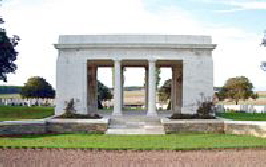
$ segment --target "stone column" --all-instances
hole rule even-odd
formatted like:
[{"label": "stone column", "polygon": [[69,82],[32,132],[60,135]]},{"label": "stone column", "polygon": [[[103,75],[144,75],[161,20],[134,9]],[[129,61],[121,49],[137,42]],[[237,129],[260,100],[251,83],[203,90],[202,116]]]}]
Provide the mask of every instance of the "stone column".
[{"label": "stone column", "polygon": [[95,98],[94,96],[95,102],[94,100],[95,103],[94,104],[95,112],[98,113],[98,106],[99,108],[98,99],[99,92],[98,89],[98,66],[95,65],[94,67],[95,81]]},{"label": "stone column", "polygon": [[177,75],[176,77],[177,73],[176,67],[174,64],[172,67],[172,76],[171,91],[171,109],[174,114],[176,111],[176,105],[177,97],[176,99],[177,95],[176,86],[177,86],[176,81],[177,77],[176,79]]},{"label": "stone column", "polygon": [[183,86],[182,79],[182,74],[183,68],[182,70],[182,65],[176,68],[176,73],[175,77],[176,75],[175,88],[175,95],[176,93],[175,99],[176,97],[175,101],[176,99],[175,106],[175,113],[181,113],[182,101],[182,91],[183,87],[182,84]]},{"label": "stone column", "polygon": [[82,64],[83,73],[82,76],[82,82],[81,80],[82,84],[82,99],[79,100],[82,102],[82,113],[84,114],[88,114],[87,101],[88,100],[87,97],[87,93],[88,91],[87,86],[88,82],[86,81],[88,81],[87,76],[88,69],[87,64],[87,60],[85,60]]},{"label": "stone column", "polygon": [[121,64],[120,67],[121,65],[120,72],[120,78],[121,76],[120,81],[121,85],[120,83],[121,97],[121,101],[120,99],[121,107],[121,113],[123,109],[124,94],[123,88],[124,84],[124,68]]},{"label": "stone column", "polygon": [[195,105],[197,101],[197,99],[200,99],[199,90],[199,85],[203,85],[196,79],[200,77],[198,71],[196,70],[200,70],[201,72],[201,69],[194,68],[197,66],[197,65],[195,61],[191,60],[183,60],[183,91],[182,89],[183,97],[183,104],[181,109],[181,113],[184,114],[196,114]]},{"label": "stone column", "polygon": [[148,85],[149,81],[148,83],[148,76],[149,72],[148,74],[148,69],[149,68],[145,67],[145,86],[144,84],[145,88],[145,110],[148,110],[148,87],[149,89]]},{"label": "stone column", "polygon": [[97,68],[95,64],[90,64],[89,68],[88,69],[88,77],[87,79],[88,83],[87,81],[88,87],[87,85],[88,89],[88,100],[87,102],[89,109],[88,109],[90,113],[96,113],[97,108],[98,104],[97,99]]},{"label": "stone column", "polygon": [[122,114],[121,101],[121,69],[120,60],[115,60],[115,79],[114,96],[114,108],[113,115],[120,115]]},{"label": "stone column", "polygon": [[149,92],[148,101],[149,99],[148,104],[148,111],[147,115],[150,116],[155,116],[157,115],[156,108],[156,65],[155,67],[156,61],[154,60],[149,60]]}]

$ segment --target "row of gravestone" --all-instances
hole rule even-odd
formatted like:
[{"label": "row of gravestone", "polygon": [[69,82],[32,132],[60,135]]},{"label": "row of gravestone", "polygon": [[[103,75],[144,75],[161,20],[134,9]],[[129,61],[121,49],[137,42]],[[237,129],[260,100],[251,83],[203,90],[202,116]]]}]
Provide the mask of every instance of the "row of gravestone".
[{"label": "row of gravestone", "polygon": [[219,113],[225,113],[230,111],[231,110],[235,110],[236,112],[249,113],[266,113],[266,105],[216,105],[215,108],[216,112]]},{"label": "row of gravestone", "polygon": [[0,105],[5,106],[55,106],[55,99],[15,99],[9,98],[11,99],[6,99],[0,98]]}]

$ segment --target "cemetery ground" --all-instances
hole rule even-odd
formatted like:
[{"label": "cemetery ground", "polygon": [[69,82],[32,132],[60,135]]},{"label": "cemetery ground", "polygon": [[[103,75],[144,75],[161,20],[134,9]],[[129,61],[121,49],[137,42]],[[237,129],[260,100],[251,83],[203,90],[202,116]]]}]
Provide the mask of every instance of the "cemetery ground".
[{"label": "cemetery ground", "polygon": [[44,106],[46,107],[38,106],[34,106],[30,107],[26,106],[0,106],[0,121],[16,121],[24,119],[40,119],[49,117],[53,115],[54,113],[54,107],[50,107]]},{"label": "cemetery ground", "polygon": [[229,119],[236,121],[266,121],[266,113],[233,113],[237,111],[232,110],[228,112],[232,112],[230,113],[220,113],[216,115],[219,117]]},{"label": "cemetery ground", "polygon": [[[0,147],[5,148],[39,148],[77,148],[100,149],[115,149],[155,150],[159,149],[174,150],[183,150],[223,148],[266,148],[266,141],[264,138],[254,137],[246,135],[218,134],[186,133],[188,134],[177,134],[155,135],[123,135],[91,134],[34,134],[30,135],[24,134],[19,136],[9,137],[0,137]],[[46,107],[36,106],[32,107],[22,106],[0,106],[0,121],[10,121],[28,119],[38,119],[50,117],[54,114],[54,107]],[[243,121],[266,121],[266,114],[235,113],[221,113],[220,117]]]},{"label": "cemetery ground", "polygon": [[[34,106],[30,107],[24,106],[0,106],[0,121],[16,121],[26,119],[40,119],[49,117],[53,115],[54,115],[54,107],[40,106]],[[220,113],[216,116],[218,116],[222,118],[231,119],[237,121],[266,121],[266,112],[265,114],[255,113],[233,113],[236,112],[232,110],[231,113]],[[111,113],[111,108],[110,111]]]},{"label": "cemetery ground", "polygon": [[118,135],[96,134],[34,134],[36,135],[25,134],[20,136],[12,137],[0,137],[0,146],[3,148],[63,148],[90,149],[117,150],[181,150],[214,149],[225,149],[229,148],[234,149],[241,148],[239,149],[248,148],[266,148],[266,140],[262,138],[245,135],[221,134],[206,134],[186,133],[181,134],[152,135]]}]

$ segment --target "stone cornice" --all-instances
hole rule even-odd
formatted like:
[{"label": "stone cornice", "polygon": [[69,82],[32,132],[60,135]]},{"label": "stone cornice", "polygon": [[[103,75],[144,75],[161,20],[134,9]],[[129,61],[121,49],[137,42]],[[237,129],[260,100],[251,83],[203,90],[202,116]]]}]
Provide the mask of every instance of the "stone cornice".
[{"label": "stone cornice", "polygon": [[216,44],[54,44],[54,47],[57,49],[109,49],[116,48],[114,49],[124,48],[122,49],[126,48],[143,49],[143,48],[148,49],[165,49],[163,48],[170,49],[210,49],[212,50],[216,48]]}]

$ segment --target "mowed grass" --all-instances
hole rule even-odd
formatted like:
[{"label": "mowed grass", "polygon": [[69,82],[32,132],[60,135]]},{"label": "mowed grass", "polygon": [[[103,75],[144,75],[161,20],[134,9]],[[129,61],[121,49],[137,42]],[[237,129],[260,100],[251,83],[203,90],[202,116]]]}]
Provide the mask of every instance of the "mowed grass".
[{"label": "mowed grass", "polygon": [[262,113],[264,114],[258,113],[220,113],[216,115],[223,118],[231,119],[237,121],[266,121],[266,114]]},{"label": "mowed grass", "polygon": [[164,149],[168,150],[199,149],[224,148],[265,148],[266,144],[266,139],[260,138],[244,135],[220,134],[178,134],[156,135],[117,135],[95,134],[46,134],[42,135],[24,135],[21,137],[0,137],[0,146],[6,148],[21,148],[30,147],[53,148],[77,148],[100,149],[122,149],[145,150],[153,150]]},{"label": "mowed grass", "polygon": [[24,119],[39,119],[48,117],[54,114],[54,107],[45,107],[37,106],[33,107],[21,106],[0,106],[0,121],[12,121]]}]

